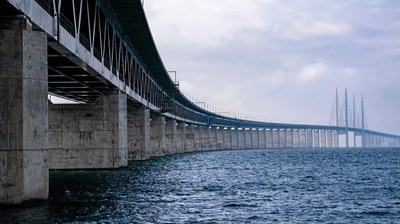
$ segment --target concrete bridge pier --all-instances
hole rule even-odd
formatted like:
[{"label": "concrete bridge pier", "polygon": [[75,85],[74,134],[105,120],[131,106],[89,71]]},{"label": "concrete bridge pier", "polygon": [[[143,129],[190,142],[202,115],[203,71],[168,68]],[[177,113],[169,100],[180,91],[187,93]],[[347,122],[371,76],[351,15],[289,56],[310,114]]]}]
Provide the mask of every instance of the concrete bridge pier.
[{"label": "concrete bridge pier", "polygon": [[236,129],[232,129],[232,148],[235,149],[239,149],[239,136],[240,134],[238,128],[234,128]]},{"label": "concrete bridge pier", "polygon": [[313,147],[316,148],[320,148],[320,133],[318,129],[314,130],[313,131],[313,139],[314,137],[313,143],[314,141]]},{"label": "concrete bridge pier", "polygon": [[101,97],[91,104],[50,104],[49,109],[49,158],[48,160],[50,169],[94,169],[117,168],[127,166],[128,156],[127,98],[125,94],[120,94],[116,92]]},{"label": "concrete bridge pier", "polygon": [[184,122],[178,122],[177,129],[177,140],[176,149],[177,153],[181,153],[186,151],[187,138],[186,133],[186,125],[188,125]]},{"label": "concrete bridge pier", "polygon": [[259,142],[260,148],[265,149],[267,148],[266,130],[267,129],[261,129],[259,130],[259,134],[260,144]]},{"label": "concrete bridge pier", "polygon": [[142,160],[150,158],[151,155],[150,150],[150,134],[151,130],[150,125],[150,109],[143,107],[138,108],[128,108],[128,160]]},{"label": "concrete bridge pier", "polygon": [[246,147],[246,140],[245,129],[243,128],[239,128],[238,131],[238,141],[239,149],[245,149]]},{"label": "concrete bridge pier", "polygon": [[250,129],[251,131],[252,146],[250,147],[253,149],[258,149],[260,148],[259,141],[259,129],[257,128],[253,129]]},{"label": "concrete bridge pier", "polygon": [[272,129],[272,148],[279,148],[280,142],[279,144],[280,139],[279,134],[279,130],[275,129]]},{"label": "concrete bridge pier", "polygon": [[273,130],[271,129],[266,129],[266,147],[269,149],[273,148]]},{"label": "concrete bridge pier", "polygon": [[327,146],[328,148],[332,148],[333,146],[333,134],[332,136],[333,132],[329,130],[327,132]]},{"label": "concrete bridge pier", "polygon": [[306,148],[307,146],[307,134],[305,129],[300,129],[299,132],[299,142],[300,148]]},{"label": "concrete bridge pier", "polygon": [[186,132],[187,146],[186,151],[192,152],[195,151],[195,128],[196,128],[194,124],[189,124],[186,130]]},{"label": "concrete bridge pier", "polygon": [[166,131],[165,129],[166,135],[166,154],[171,154],[176,153],[177,137],[177,123],[175,119],[167,119],[166,122]]},{"label": "concrete bridge pier", "polygon": [[218,137],[218,130],[216,126],[212,126],[210,130],[210,150],[215,150],[217,149]]},{"label": "concrete bridge pier", "polygon": [[29,21],[21,19],[14,29],[0,29],[0,204],[21,204],[28,201],[37,200],[45,200],[48,196],[48,109],[47,52],[47,34],[30,30]]},{"label": "concrete bridge pier", "polygon": [[307,129],[306,132],[306,147],[309,148],[313,148],[313,133],[311,129]]},{"label": "concrete bridge pier", "polygon": [[153,116],[150,123],[151,129],[150,134],[151,132],[150,143],[150,156],[161,156],[166,154],[166,120],[164,116],[160,115],[153,115]]},{"label": "concrete bridge pier", "polygon": [[332,133],[333,141],[333,147],[338,148],[339,146],[339,136],[337,131],[333,131]]},{"label": "concrete bridge pier", "polygon": [[293,148],[297,148],[301,147],[299,145],[299,130],[297,129],[293,129]]},{"label": "concrete bridge pier", "polygon": [[205,132],[202,133],[204,133],[203,144],[203,148],[206,150],[210,150],[212,146],[211,143],[212,139],[211,130],[211,126],[205,126]]},{"label": "concrete bridge pier", "polygon": [[321,146],[321,148],[325,148],[327,147],[327,143],[326,130],[320,130]]},{"label": "concrete bridge pier", "polygon": [[279,136],[278,141],[279,141],[278,145],[280,145],[277,147],[284,149],[282,148],[286,148],[286,130],[284,129],[278,129],[278,134]]},{"label": "concrete bridge pier", "polygon": [[293,148],[293,130],[291,129],[286,129],[286,148]]},{"label": "concrete bridge pier", "polygon": [[228,128],[224,130],[224,149],[232,149],[232,131],[230,127],[228,127]]},{"label": "concrete bridge pier", "polygon": [[250,128],[245,128],[243,129],[244,135],[244,149],[250,149],[252,146],[252,132]]},{"label": "concrete bridge pier", "polygon": [[216,149],[224,149],[225,147],[225,131],[224,127],[218,127],[217,129],[216,127],[217,133],[217,145]]},{"label": "concrete bridge pier", "polygon": [[203,150],[202,147],[203,130],[203,126],[201,125],[197,125],[196,127],[195,125],[194,134],[194,151],[199,151]]}]

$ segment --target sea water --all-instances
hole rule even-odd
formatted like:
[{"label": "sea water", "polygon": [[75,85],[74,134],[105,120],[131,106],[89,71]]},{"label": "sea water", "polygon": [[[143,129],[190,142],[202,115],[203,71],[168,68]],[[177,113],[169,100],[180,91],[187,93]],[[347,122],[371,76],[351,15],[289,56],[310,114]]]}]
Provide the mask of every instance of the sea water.
[{"label": "sea water", "polygon": [[127,168],[117,170],[89,171],[51,171],[49,201],[43,205],[25,208],[0,210],[0,223],[400,223],[400,149],[269,149],[255,150],[216,151],[171,155],[138,162],[131,162]]}]

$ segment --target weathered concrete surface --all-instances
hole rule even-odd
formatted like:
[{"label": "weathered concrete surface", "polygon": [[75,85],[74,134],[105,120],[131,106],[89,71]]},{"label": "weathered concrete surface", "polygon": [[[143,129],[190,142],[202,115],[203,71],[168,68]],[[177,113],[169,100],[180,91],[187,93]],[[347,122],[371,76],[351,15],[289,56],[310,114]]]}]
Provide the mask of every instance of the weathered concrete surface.
[{"label": "weathered concrete surface", "polygon": [[166,122],[166,153],[168,154],[172,154],[178,152],[176,151],[177,141],[177,124],[176,120],[172,119],[168,119]]},{"label": "weathered concrete surface", "polygon": [[273,131],[271,129],[267,129],[266,132],[266,147],[269,148],[273,148]]},{"label": "weathered concrete surface", "polygon": [[226,130],[225,128],[224,135],[224,144],[225,142],[224,147],[226,149],[232,149],[232,130],[231,128],[227,128]]},{"label": "weathered concrete surface", "polygon": [[333,147],[339,147],[339,140],[338,133],[339,132],[335,131],[333,133]]},{"label": "weathered concrete surface", "polygon": [[128,160],[142,160],[150,158],[150,130],[151,132],[150,123],[150,109],[142,107],[137,109],[128,108]]},{"label": "weathered concrete surface", "polygon": [[202,148],[205,150],[209,150],[211,147],[211,127],[209,126],[205,126],[203,129],[203,133]]},{"label": "weathered concrete surface", "polygon": [[238,141],[239,149],[245,149],[246,144],[245,131],[247,131],[243,128],[244,129],[240,129],[236,130],[238,131]]},{"label": "weathered concrete surface", "polygon": [[239,149],[239,130],[236,128],[232,130],[232,148],[235,149]]},{"label": "weathered concrete surface", "polygon": [[195,151],[195,125],[193,124],[189,124],[186,129],[186,142],[187,140],[186,150],[187,152],[191,152]]},{"label": "weathered concrete surface", "polygon": [[105,96],[101,96],[94,104],[50,104],[49,109],[49,169],[93,169],[116,168],[127,166],[127,99],[125,94],[116,93]]},{"label": "weathered concrete surface", "polygon": [[272,141],[273,139],[273,148],[279,148],[280,146],[280,139],[279,130],[275,130],[275,129],[271,132],[273,133],[272,137],[273,137]]},{"label": "weathered concrete surface", "polygon": [[265,149],[267,148],[266,143],[266,129],[260,129],[259,132],[259,146],[261,149]]},{"label": "weathered concrete surface", "polygon": [[305,148],[307,145],[306,140],[307,142],[306,131],[307,130],[301,129],[299,131],[299,147],[301,148]]},{"label": "weathered concrete surface", "polygon": [[332,131],[327,131],[327,147],[332,148],[333,146],[333,140]]},{"label": "weathered concrete surface", "polygon": [[210,127],[209,131],[210,135],[209,150],[215,150],[217,146],[218,137],[217,132],[217,128],[215,127]]},{"label": "weathered concrete surface", "polygon": [[252,147],[252,130],[250,129],[246,129],[242,130],[244,131],[244,139],[245,147],[243,148],[247,149],[251,149]]},{"label": "weathered concrete surface", "polygon": [[260,148],[259,139],[260,139],[259,136],[259,130],[257,129],[251,129],[250,128],[251,132],[252,148],[254,149],[258,149]]},{"label": "weathered concrete surface", "polygon": [[165,117],[161,115],[151,115],[151,119],[150,124],[151,128],[150,133],[151,133],[150,140],[150,156],[161,156],[166,154],[166,126]]},{"label": "weathered concrete surface", "polygon": [[195,125],[194,132],[194,150],[196,151],[200,151],[202,150],[203,134],[203,126],[199,125],[197,125],[196,127]]},{"label": "weathered concrete surface", "polygon": [[286,130],[284,129],[280,129],[279,131],[278,129],[279,137],[279,148],[286,148]]},{"label": "weathered concrete surface", "polygon": [[217,131],[217,149],[225,149],[225,129],[222,127],[220,127],[216,129]]},{"label": "weathered concrete surface", "polygon": [[308,148],[312,148],[313,146],[313,135],[312,130],[308,129],[306,131],[306,147]]},{"label": "weathered concrete surface", "polygon": [[321,148],[325,148],[327,147],[326,140],[326,131],[324,130],[320,130],[320,136]]},{"label": "weathered concrete surface", "polygon": [[300,146],[300,142],[299,144],[300,139],[299,130],[297,129],[293,129],[293,148],[299,148]]},{"label": "weathered concrete surface", "polygon": [[177,126],[177,142],[176,149],[178,153],[186,152],[187,141],[186,136],[186,123],[184,122],[179,122]]},{"label": "weathered concrete surface", "polygon": [[293,148],[293,130],[291,129],[287,129],[286,132],[286,147],[289,148]]},{"label": "weathered concrete surface", "polygon": [[313,130],[314,145],[312,146],[315,148],[320,148],[320,141],[319,134],[319,130]]},{"label": "weathered concrete surface", "polygon": [[47,71],[47,35],[41,32],[22,29],[20,27],[14,30],[0,30],[0,204],[20,204],[32,200],[45,200],[48,196],[48,101],[47,96],[48,92]]}]

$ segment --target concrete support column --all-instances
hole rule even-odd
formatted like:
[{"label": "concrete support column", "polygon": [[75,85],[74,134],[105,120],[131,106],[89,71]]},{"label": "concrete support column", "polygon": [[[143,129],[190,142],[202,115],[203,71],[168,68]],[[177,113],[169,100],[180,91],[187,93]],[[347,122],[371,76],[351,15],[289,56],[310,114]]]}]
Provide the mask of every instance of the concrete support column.
[{"label": "concrete support column", "polygon": [[245,149],[248,149],[252,148],[252,130],[250,129],[243,129],[244,131],[245,139],[244,137],[245,145]]},{"label": "concrete support column", "polygon": [[277,130],[273,129],[272,132],[272,136],[273,148],[279,148],[280,144],[280,141],[279,130]]},{"label": "concrete support column", "polygon": [[267,148],[266,143],[267,145],[266,134],[266,129],[260,129],[259,132],[259,145],[261,149],[265,149]]},{"label": "concrete support column", "polygon": [[218,131],[217,127],[212,127],[211,130],[211,134],[210,141],[211,147],[209,147],[213,150],[216,150],[217,149],[218,137]]},{"label": "concrete support column", "polygon": [[166,119],[166,154],[173,154],[177,152],[177,124],[176,120],[172,119],[168,119],[167,121]]},{"label": "concrete support column", "polygon": [[306,131],[307,130],[301,129],[299,131],[299,135],[300,141],[299,139],[300,148],[306,148],[307,146],[307,136]]},{"label": "concrete support column", "polygon": [[224,127],[220,127],[216,129],[217,133],[217,147],[215,148],[220,149],[224,149],[225,147],[225,131]]},{"label": "concrete support column", "polygon": [[306,147],[308,148],[312,148],[313,146],[313,134],[311,129],[307,129],[306,132]]},{"label": "concrete support column", "polygon": [[186,123],[184,122],[178,122],[177,129],[177,152],[179,153],[186,152],[186,146],[187,142],[186,135]]},{"label": "concrete support column", "polygon": [[195,127],[194,138],[195,138],[194,141],[194,145],[195,151],[201,151],[202,149],[202,145],[203,131],[203,127],[202,125],[198,125]]},{"label": "concrete support column", "polygon": [[128,160],[142,160],[150,158],[150,130],[151,132],[150,123],[150,109],[143,107],[137,109],[133,109],[129,108],[128,111]]},{"label": "concrete support column", "polygon": [[189,124],[186,130],[186,138],[187,142],[186,151],[192,152],[195,151],[195,125],[193,124]]},{"label": "concrete support column", "polygon": [[333,146],[333,140],[332,131],[328,130],[327,133],[327,146],[328,148],[332,148]]},{"label": "concrete support column", "polygon": [[298,129],[294,129],[293,132],[293,148],[298,148],[300,147],[299,138],[300,138],[299,135],[299,131]]},{"label": "concrete support column", "polygon": [[314,140],[313,143],[314,141],[313,147],[316,148],[320,148],[320,136],[319,129],[315,129],[314,131],[313,129],[313,136]]},{"label": "concrete support column", "polygon": [[259,134],[258,129],[250,129],[251,131],[252,144],[250,145],[252,145],[251,148],[254,149],[258,149],[259,147]]},{"label": "concrete support column", "polygon": [[209,126],[206,126],[204,131],[206,132],[202,132],[205,134],[203,144],[203,148],[206,150],[211,150],[212,146],[212,141],[211,128],[213,127]]},{"label": "concrete support column", "polygon": [[279,148],[286,148],[286,133],[285,129],[279,129],[278,132],[279,136],[278,140],[279,138]]},{"label": "concrete support column", "polygon": [[246,131],[243,127],[242,129],[238,129],[238,135],[239,145],[239,149],[245,149],[246,147],[246,135],[245,133]]},{"label": "concrete support column", "polygon": [[232,148],[235,149],[239,149],[239,131],[236,127],[235,129],[232,129]]},{"label": "concrete support column", "polygon": [[49,158],[48,160],[50,169],[93,169],[116,168],[127,166],[128,152],[127,101],[126,95],[117,93],[105,96],[101,96],[97,101],[92,104],[50,104],[49,111]]},{"label": "concrete support column", "polygon": [[321,137],[320,135],[321,141],[321,148],[326,148],[327,146],[326,130],[320,130],[320,133]]},{"label": "concrete support column", "polygon": [[287,129],[286,132],[286,147],[289,148],[293,148],[293,130],[291,129]]},{"label": "concrete support column", "polygon": [[273,133],[272,129],[266,129],[266,147],[270,149],[273,148]]},{"label": "concrete support column", "polygon": [[338,131],[334,131],[333,134],[333,147],[338,148],[339,148],[339,138]]},{"label": "concrete support column", "polygon": [[152,156],[161,156],[166,154],[166,126],[165,117],[161,115],[155,115],[151,120],[150,124],[151,126],[150,149],[151,153],[149,154]]},{"label": "concrete support column", "polygon": [[0,204],[21,204],[26,201],[48,199],[48,166],[47,162],[48,152],[48,101],[47,96],[48,92],[47,69],[47,35],[41,32],[28,30],[22,25],[27,21],[20,21],[19,27],[13,30],[0,30]]},{"label": "concrete support column", "polygon": [[224,148],[227,149],[232,149],[232,132],[231,128],[228,128],[224,130],[224,143],[225,141]]}]

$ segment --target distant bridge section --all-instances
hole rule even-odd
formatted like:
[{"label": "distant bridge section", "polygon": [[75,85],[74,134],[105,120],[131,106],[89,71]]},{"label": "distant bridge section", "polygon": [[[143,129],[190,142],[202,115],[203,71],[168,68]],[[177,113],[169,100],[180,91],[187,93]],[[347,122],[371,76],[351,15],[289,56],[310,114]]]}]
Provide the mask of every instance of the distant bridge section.
[{"label": "distant bridge section", "polygon": [[[320,148],[349,147],[348,140],[349,133],[355,136],[354,147],[400,147],[400,136],[351,127],[263,122],[228,117],[205,110],[186,98],[171,79],[160,57],[150,31],[140,0],[4,0],[0,4],[0,204],[19,204],[33,200],[45,200],[48,196],[48,169],[107,169],[127,166],[129,160],[147,159],[151,157],[183,152],[228,149],[277,148]],[[52,104],[47,98],[49,93],[78,102],[78,104]],[[343,135],[347,140],[343,145]]]}]

